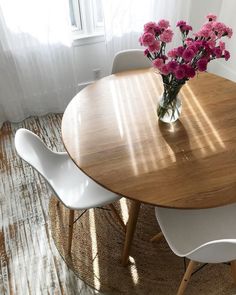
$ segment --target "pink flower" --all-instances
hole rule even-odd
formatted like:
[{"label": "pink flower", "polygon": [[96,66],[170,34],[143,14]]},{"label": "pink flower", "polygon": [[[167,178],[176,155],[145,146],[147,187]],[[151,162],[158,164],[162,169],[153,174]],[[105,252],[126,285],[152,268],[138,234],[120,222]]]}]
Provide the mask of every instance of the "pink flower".
[{"label": "pink flower", "polygon": [[215,53],[216,58],[218,58],[222,57],[222,49],[219,47],[215,47],[213,50],[214,55]]},{"label": "pink flower", "polygon": [[233,32],[231,28],[227,27],[226,30],[226,32],[225,33],[228,38],[231,38],[233,34]]},{"label": "pink flower", "polygon": [[178,63],[175,61],[170,61],[167,65],[170,72],[174,72],[177,68],[178,67]]},{"label": "pink flower", "polygon": [[161,66],[160,70],[161,74],[166,75],[167,75],[171,72],[170,71],[167,65],[165,64],[162,66]]},{"label": "pink flower", "polygon": [[145,32],[151,33],[152,29],[154,34],[154,28],[156,27],[156,23],[154,22],[149,22],[145,24],[144,27],[144,32]]},{"label": "pink flower", "polygon": [[162,29],[167,29],[170,25],[168,20],[161,19],[158,23],[158,26]]},{"label": "pink flower", "polygon": [[160,48],[160,41],[156,40],[155,40],[153,44],[149,45],[148,48],[149,52],[154,52],[159,50]]},{"label": "pink flower", "polygon": [[177,56],[177,48],[173,48],[175,49],[170,50],[167,55],[172,58],[176,58]]},{"label": "pink flower", "polygon": [[158,58],[153,61],[153,66],[156,68],[160,69],[163,64],[164,64],[163,59],[159,58]]},{"label": "pink flower", "polygon": [[224,24],[220,22],[216,22],[214,25],[214,27],[213,27],[218,37],[220,37],[226,32],[226,28],[225,24]]},{"label": "pink flower", "polygon": [[181,57],[184,51],[185,50],[183,46],[179,46],[177,49],[177,54],[180,58]]},{"label": "pink flower", "polygon": [[219,46],[222,51],[225,50],[225,42],[219,41]]},{"label": "pink flower", "polygon": [[216,44],[216,42],[211,40],[207,42],[208,45],[210,49],[214,49]]},{"label": "pink flower", "polygon": [[210,13],[205,17],[210,21],[216,21],[217,17],[217,16],[211,13]]},{"label": "pink flower", "polygon": [[230,58],[230,54],[229,51],[225,50],[224,53],[224,57],[226,61]]},{"label": "pink flower", "polygon": [[198,48],[196,47],[194,43],[193,42],[191,46],[190,44],[187,48],[192,50],[194,53],[195,55],[198,51]]},{"label": "pink flower", "polygon": [[171,29],[166,29],[160,36],[160,40],[163,42],[168,43],[172,41],[173,33]]},{"label": "pink flower", "polygon": [[155,42],[155,38],[153,34],[149,33],[144,33],[141,38],[141,44],[145,46],[149,46],[153,44]]},{"label": "pink flower", "polygon": [[185,69],[186,68],[181,65],[179,65],[174,74],[175,74],[175,77],[179,80],[183,79],[184,78],[186,74]]},{"label": "pink flower", "polygon": [[207,29],[201,29],[198,33],[197,31],[197,36],[204,37],[204,38],[208,38],[210,35],[211,30]]},{"label": "pink flower", "polygon": [[183,53],[182,56],[183,57],[186,62],[187,60],[187,62],[192,60],[192,59],[195,55],[194,51],[192,49],[188,48],[186,48]]},{"label": "pink flower", "polygon": [[180,26],[186,25],[186,21],[180,20],[182,21],[178,21],[176,25],[178,27],[182,27]]},{"label": "pink flower", "polygon": [[149,53],[149,50],[147,49],[145,49],[144,54],[146,57]]},{"label": "pink flower", "polygon": [[207,23],[202,26],[202,29],[212,30],[213,26],[214,26],[214,22],[212,21],[211,21]]},{"label": "pink flower", "polygon": [[146,23],[144,26],[144,32],[146,33],[150,33],[154,35],[156,34],[160,34],[161,32],[160,28],[159,28],[155,22],[148,22],[150,23]]},{"label": "pink flower", "polygon": [[181,31],[183,32],[184,31],[188,31],[192,30],[192,26],[188,25],[184,25],[180,27]]},{"label": "pink flower", "polygon": [[186,71],[186,76],[189,78],[193,78],[194,77],[196,73],[194,68],[190,66],[187,66]]},{"label": "pink flower", "polygon": [[208,60],[204,58],[200,59],[199,59],[197,63],[197,67],[199,71],[206,71],[207,67]]}]

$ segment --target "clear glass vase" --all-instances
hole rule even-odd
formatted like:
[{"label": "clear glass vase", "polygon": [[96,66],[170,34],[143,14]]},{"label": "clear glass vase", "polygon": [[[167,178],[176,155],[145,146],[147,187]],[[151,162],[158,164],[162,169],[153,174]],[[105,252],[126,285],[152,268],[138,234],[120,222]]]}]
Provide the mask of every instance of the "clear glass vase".
[{"label": "clear glass vase", "polygon": [[162,95],[160,98],[159,103],[157,109],[157,114],[160,121],[167,123],[171,123],[176,121],[180,116],[182,108],[182,104],[180,99],[178,96],[180,90],[183,85],[184,84],[164,84],[163,82],[164,90]]}]

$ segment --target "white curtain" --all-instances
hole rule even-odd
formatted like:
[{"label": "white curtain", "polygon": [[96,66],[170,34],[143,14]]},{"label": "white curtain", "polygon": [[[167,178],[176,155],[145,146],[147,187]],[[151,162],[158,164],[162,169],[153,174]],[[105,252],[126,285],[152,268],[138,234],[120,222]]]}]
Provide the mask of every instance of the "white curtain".
[{"label": "white curtain", "polygon": [[39,115],[52,112],[62,112],[76,92],[76,87],[73,63],[73,52],[71,47],[68,0],[1,0],[0,3],[0,127],[3,122],[7,120],[17,122],[31,115]]},{"label": "white curtain", "polygon": [[[173,30],[178,19],[183,19],[187,21],[189,20],[189,13],[191,0],[118,0],[103,0],[105,27],[105,33],[107,45],[108,59],[108,67],[111,68],[112,61],[116,52],[126,49],[141,48],[139,44],[138,39],[143,30],[144,24],[151,21],[157,21],[164,18],[169,20]],[[174,40],[175,44],[179,39],[177,35]]]}]

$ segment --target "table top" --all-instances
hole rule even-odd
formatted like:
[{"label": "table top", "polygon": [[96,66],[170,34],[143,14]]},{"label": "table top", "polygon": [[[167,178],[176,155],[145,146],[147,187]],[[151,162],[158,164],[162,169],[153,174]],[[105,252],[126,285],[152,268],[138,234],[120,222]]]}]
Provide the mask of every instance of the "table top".
[{"label": "table top", "polygon": [[209,208],[236,202],[236,83],[209,73],[203,73],[186,83],[181,89],[182,109],[180,120],[172,124],[161,123],[158,119],[156,113],[157,103],[162,92],[162,85],[160,76],[151,69],[145,69],[120,73],[106,77],[85,88],[74,97],[65,110],[62,121],[62,136],[65,147],[70,156],[80,169],[102,186],[125,197],[142,202],[160,206],[176,208]]}]

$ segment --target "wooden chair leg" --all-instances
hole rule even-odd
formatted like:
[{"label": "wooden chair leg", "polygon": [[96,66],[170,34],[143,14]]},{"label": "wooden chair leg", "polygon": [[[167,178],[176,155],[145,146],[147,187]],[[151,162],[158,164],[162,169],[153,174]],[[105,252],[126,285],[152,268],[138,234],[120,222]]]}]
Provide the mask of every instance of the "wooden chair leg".
[{"label": "wooden chair leg", "polygon": [[72,243],[73,233],[74,217],[74,210],[70,210],[69,217],[69,229],[68,244],[68,254],[71,254],[71,249]]},{"label": "wooden chair leg", "polygon": [[185,273],[178,290],[177,295],[183,295],[186,288],[193,272],[194,268],[196,264],[196,262],[191,260],[190,261],[187,268]]},{"label": "wooden chair leg", "polygon": [[109,206],[111,209],[118,222],[119,222],[122,227],[125,233],[126,231],[126,226],[120,216],[113,204],[109,204]]},{"label": "wooden chair leg", "polygon": [[160,232],[154,236],[150,239],[150,242],[159,241],[164,237],[163,233],[161,232]]},{"label": "wooden chair leg", "polygon": [[231,270],[234,283],[236,284],[236,260],[232,261],[231,261],[230,265],[231,263]]}]

